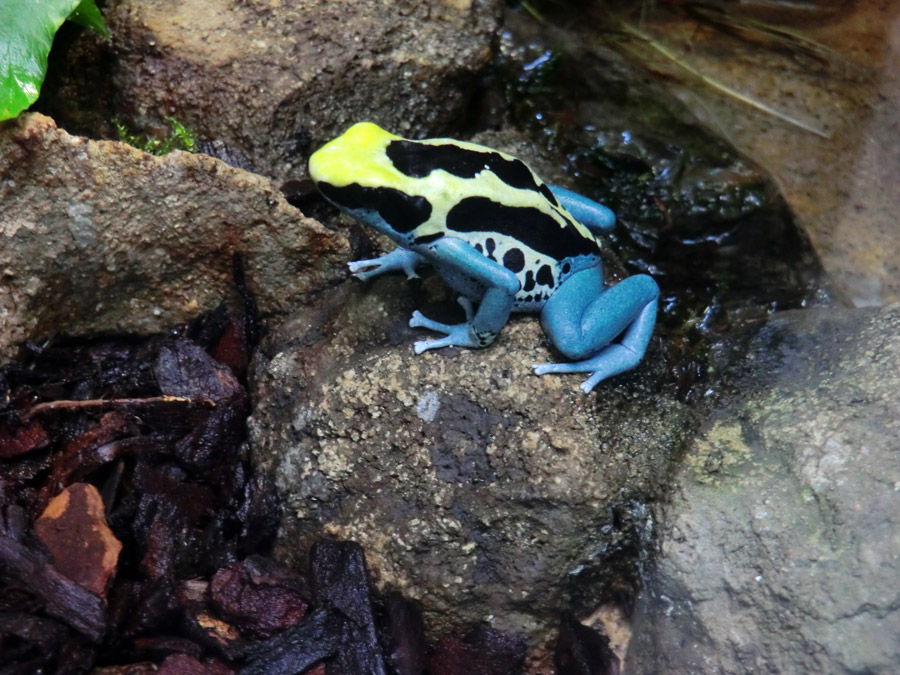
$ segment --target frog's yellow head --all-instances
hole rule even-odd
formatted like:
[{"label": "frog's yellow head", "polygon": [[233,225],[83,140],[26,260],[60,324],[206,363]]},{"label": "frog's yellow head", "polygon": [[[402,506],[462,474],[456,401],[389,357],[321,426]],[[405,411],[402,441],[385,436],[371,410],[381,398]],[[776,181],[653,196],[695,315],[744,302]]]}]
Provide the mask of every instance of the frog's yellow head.
[{"label": "frog's yellow head", "polygon": [[382,129],[374,123],[362,122],[353,125],[340,136],[329,142],[311,156],[309,162],[309,172],[311,177],[317,184],[326,183],[336,187],[341,187],[355,183],[367,187],[395,185],[404,179],[387,156],[386,149],[390,142],[401,138]]},{"label": "frog's yellow head", "polygon": [[433,210],[430,202],[410,189],[412,178],[400,172],[389,156],[388,148],[393,142],[404,140],[370,123],[358,123],[314,153],[309,160],[309,173],[322,195],[338,208],[379,231],[399,240],[430,219]]}]

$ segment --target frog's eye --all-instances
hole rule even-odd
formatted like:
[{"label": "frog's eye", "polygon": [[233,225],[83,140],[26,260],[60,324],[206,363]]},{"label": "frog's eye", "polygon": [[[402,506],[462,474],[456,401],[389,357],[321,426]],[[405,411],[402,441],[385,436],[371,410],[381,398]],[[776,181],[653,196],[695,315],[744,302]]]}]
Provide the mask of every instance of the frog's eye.
[{"label": "frog's eye", "polygon": [[386,187],[363,187],[356,183],[345,186],[335,186],[326,182],[320,182],[316,185],[326,198],[341,208],[351,211],[361,211],[376,212],[393,230],[404,234],[410,232],[430,218],[432,211],[432,205],[426,198],[407,194],[397,189]]}]

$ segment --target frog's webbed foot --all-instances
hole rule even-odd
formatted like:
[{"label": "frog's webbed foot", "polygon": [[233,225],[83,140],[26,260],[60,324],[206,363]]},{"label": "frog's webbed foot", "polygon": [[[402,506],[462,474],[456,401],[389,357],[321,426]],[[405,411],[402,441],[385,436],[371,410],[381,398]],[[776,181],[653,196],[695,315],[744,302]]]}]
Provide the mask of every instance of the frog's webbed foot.
[{"label": "frog's webbed foot", "polygon": [[579,386],[586,395],[600,382],[614,375],[630,370],[638,365],[644,355],[622,344],[611,344],[604,348],[592,358],[577,362],[572,362],[537,364],[532,365],[535,374],[590,372],[591,376]]},{"label": "frog's webbed foot", "polygon": [[348,268],[355,278],[365,281],[385,273],[400,270],[407,274],[407,279],[418,278],[415,268],[426,261],[418,254],[403,248],[398,248],[378,258],[353,261],[348,263]]},{"label": "frog's webbed foot", "polygon": [[457,300],[466,312],[466,323],[452,325],[440,323],[427,318],[418,311],[414,312],[409,323],[410,327],[419,327],[445,334],[445,337],[432,340],[415,341],[414,350],[418,354],[430,349],[435,349],[449,346],[480,347],[490,343],[480,339],[473,327],[474,313],[472,303],[466,298],[461,296]]}]

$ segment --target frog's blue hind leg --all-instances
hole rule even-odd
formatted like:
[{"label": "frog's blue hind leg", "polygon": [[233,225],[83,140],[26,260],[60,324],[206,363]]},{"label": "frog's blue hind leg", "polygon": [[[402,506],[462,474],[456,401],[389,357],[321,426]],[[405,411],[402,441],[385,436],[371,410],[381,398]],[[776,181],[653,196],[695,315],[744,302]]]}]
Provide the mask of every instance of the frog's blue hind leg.
[{"label": "frog's blue hind leg", "polygon": [[656,316],[659,291],[655,281],[647,275],[635,275],[598,294],[598,289],[602,289],[602,270],[598,268],[581,271],[567,279],[546,304],[540,317],[545,330],[556,347],[575,362],[534,365],[536,374],[554,373],[591,372],[592,376],[580,386],[587,393],[602,380],[634,368],[642,359],[652,334]]}]

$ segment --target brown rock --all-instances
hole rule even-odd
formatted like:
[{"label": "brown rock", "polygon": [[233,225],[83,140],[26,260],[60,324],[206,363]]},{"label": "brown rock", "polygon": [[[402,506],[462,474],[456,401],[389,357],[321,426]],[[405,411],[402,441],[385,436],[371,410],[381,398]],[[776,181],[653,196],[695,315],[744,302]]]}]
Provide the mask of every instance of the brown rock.
[{"label": "brown rock", "polygon": [[[255,409],[249,425],[255,461],[272,475],[286,503],[277,553],[296,566],[304,563],[299,554],[324,533],[361,544],[381,587],[395,588],[420,600],[429,632],[450,633],[489,617],[493,629],[541,641],[555,631],[560,610],[587,614],[618,588],[633,586],[652,534],[653,514],[647,506],[662,497],[673,460],[691,426],[690,412],[662,387],[663,365],[656,341],[639,369],[602,385],[588,397],[579,390],[580,375],[534,376],[529,364],[554,360],[535,317],[517,317],[506,326],[497,342],[483,350],[446,349],[416,356],[411,343],[419,335],[408,327],[413,291],[402,279],[384,277],[365,287],[349,283],[322,296],[313,311],[274,330],[256,356]],[[430,317],[454,321],[431,306],[424,308]],[[456,309],[452,300],[441,307],[449,314]]]},{"label": "brown rock", "polygon": [[[96,61],[111,72],[114,90],[109,97],[90,96],[96,85],[80,57],[48,109],[68,127],[70,120],[92,135],[99,135],[97,120],[119,114],[133,127],[152,131],[168,129],[163,117],[172,116],[199,133],[201,142],[211,142],[208,151],[234,164],[283,180],[303,174],[309,151],[361,119],[371,119],[394,131],[424,137],[457,121],[476,84],[478,73],[488,62],[503,3],[498,0],[459,0],[322,2],[311,0],[236,3],[225,0],[191,3],[168,0],[126,0],[106,9],[105,15],[113,46],[107,52],[88,56],[91,45],[101,53],[101,40],[85,36],[78,55]],[[116,108],[90,120],[90,113],[109,99]]]},{"label": "brown rock", "polygon": [[60,331],[72,334],[94,334],[98,332],[156,332],[218,305],[233,287],[232,258],[236,251],[244,254],[247,280],[263,315],[285,311],[335,279],[348,256],[346,240],[293,209],[267,179],[238,170],[210,157],[177,152],[158,158],[121,143],[92,141],[64,133],[46,116],[31,114],[0,125],[0,311],[4,325],[0,335],[0,358],[8,358],[27,337],[43,338]]},{"label": "brown rock", "polygon": [[80,585],[98,595],[103,596],[115,571],[121,544],[106,524],[103,502],[96,488],[87,483],[77,483],[68,487],[53,499],[35,524],[35,532],[51,553],[57,570]]}]

